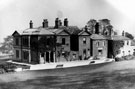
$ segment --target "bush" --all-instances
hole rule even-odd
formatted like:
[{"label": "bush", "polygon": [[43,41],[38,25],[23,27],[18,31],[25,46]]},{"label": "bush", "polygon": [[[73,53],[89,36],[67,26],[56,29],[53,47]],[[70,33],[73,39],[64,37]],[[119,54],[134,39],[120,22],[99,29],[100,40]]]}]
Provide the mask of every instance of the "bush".
[{"label": "bush", "polygon": [[129,56],[124,56],[120,58],[119,57],[115,58],[115,61],[122,61],[127,60],[131,60],[135,59],[135,56],[133,55],[127,55]]}]

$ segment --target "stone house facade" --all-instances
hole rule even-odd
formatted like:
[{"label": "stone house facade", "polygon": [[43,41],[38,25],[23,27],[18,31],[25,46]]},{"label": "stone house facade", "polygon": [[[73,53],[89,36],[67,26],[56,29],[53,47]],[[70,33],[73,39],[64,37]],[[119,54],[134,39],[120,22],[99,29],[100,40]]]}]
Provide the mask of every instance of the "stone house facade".
[{"label": "stone house facade", "polygon": [[96,57],[94,56],[99,57],[107,57],[108,51],[108,42],[106,38],[102,35],[96,34],[92,34],[91,37],[91,41],[90,39],[91,47],[90,45],[91,49],[91,56]]}]

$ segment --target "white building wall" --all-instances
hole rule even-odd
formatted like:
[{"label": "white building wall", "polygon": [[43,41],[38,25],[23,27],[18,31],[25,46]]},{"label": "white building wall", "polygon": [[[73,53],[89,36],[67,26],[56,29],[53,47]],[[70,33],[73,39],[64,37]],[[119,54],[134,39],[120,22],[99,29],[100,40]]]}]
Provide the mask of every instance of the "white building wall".
[{"label": "white building wall", "polygon": [[131,46],[131,40],[126,40],[124,41],[124,45],[121,49],[120,47],[120,53],[116,56],[119,57],[130,55],[133,55],[135,47],[135,46]]}]

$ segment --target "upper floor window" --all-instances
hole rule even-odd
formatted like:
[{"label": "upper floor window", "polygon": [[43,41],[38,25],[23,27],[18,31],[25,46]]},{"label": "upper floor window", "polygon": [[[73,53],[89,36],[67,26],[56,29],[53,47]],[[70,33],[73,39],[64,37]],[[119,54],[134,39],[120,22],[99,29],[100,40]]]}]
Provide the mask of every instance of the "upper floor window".
[{"label": "upper floor window", "polygon": [[86,54],[86,49],[84,49],[83,52],[83,54]]},{"label": "upper floor window", "polygon": [[29,55],[28,51],[23,51],[23,58],[25,59],[29,59]]},{"label": "upper floor window", "polygon": [[17,45],[18,47],[19,43],[19,38],[15,38],[15,45]]},{"label": "upper floor window", "polygon": [[129,45],[129,41],[127,41],[127,45]]},{"label": "upper floor window", "polygon": [[65,45],[65,38],[62,38],[62,45]]},{"label": "upper floor window", "polygon": [[83,40],[83,44],[86,44],[86,37],[84,37]]},{"label": "upper floor window", "polygon": [[96,43],[97,47],[99,47],[99,42]]},{"label": "upper floor window", "polygon": [[103,41],[103,46],[105,46],[105,41]]},{"label": "upper floor window", "polygon": [[29,39],[25,37],[26,38],[22,38],[22,45],[24,46],[28,46],[29,44]]}]

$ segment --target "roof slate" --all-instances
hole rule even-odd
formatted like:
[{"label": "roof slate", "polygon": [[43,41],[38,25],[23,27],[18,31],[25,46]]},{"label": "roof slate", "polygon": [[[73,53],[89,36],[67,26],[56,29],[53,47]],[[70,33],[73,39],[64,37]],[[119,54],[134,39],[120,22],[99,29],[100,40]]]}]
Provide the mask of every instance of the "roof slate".
[{"label": "roof slate", "polygon": [[130,40],[130,39],[124,36],[118,35],[113,35],[115,36],[111,36],[111,40]]},{"label": "roof slate", "polygon": [[92,39],[98,39],[96,40],[101,39],[105,40],[107,38],[105,36],[97,34],[93,34],[89,37]]}]

